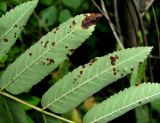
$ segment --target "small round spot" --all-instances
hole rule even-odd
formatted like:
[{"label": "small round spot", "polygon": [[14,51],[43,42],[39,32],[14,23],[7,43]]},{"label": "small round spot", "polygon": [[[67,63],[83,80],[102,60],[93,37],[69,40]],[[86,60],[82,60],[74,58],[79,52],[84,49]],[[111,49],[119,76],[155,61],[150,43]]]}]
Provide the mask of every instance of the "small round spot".
[{"label": "small round spot", "polygon": [[81,76],[83,73],[83,71],[80,71]]},{"label": "small round spot", "polygon": [[6,38],[4,38],[4,42],[8,42],[8,39]]},{"label": "small round spot", "polygon": [[32,56],[32,53],[29,53],[29,56]]},{"label": "small round spot", "polygon": [[73,25],[76,25],[76,23],[74,19],[72,22]]},{"label": "small round spot", "polygon": [[55,44],[55,42],[52,42],[52,46],[56,45]]},{"label": "small round spot", "polygon": [[135,69],[133,68],[129,69],[132,71]]}]

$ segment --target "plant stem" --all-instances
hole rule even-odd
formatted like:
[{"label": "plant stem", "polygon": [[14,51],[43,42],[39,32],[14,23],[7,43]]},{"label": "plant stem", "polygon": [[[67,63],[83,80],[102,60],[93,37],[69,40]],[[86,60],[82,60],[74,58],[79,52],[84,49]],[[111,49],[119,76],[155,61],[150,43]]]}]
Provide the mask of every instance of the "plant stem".
[{"label": "plant stem", "polygon": [[20,99],[9,94],[5,92],[0,91],[0,94],[14,100],[28,106],[36,110],[37,111],[38,111],[49,116],[59,119],[68,123],[76,123],[74,122],[69,120],[54,114],[49,112],[45,111],[44,110],[29,103]]}]

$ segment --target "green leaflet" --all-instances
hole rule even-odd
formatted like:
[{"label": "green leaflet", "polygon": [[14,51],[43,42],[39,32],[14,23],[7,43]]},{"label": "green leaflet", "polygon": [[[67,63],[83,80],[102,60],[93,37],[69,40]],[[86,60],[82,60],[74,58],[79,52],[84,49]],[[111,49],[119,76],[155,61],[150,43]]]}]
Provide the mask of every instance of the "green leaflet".
[{"label": "green leaflet", "polygon": [[110,121],[121,115],[134,108],[143,104],[145,104],[153,100],[158,98],[160,95],[160,84],[156,83],[144,83],[140,85],[136,87],[137,86],[132,86],[128,89],[126,89],[113,96],[94,107],[84,116],[83,122],[86,123],[105,123]]},{"label": "green leaflet", "polygon": [[40,81],[53,70],[68,57],[66,56],[70,54],[73,52],[74,48],[75,49],[83,43],[91,34],[94,29],[94,25],[89,27],[88,29],[84,29],[81,27],[82,21],[86,17],[82,14],[70,19],[58,27],[54,29],[45,36],[40,39],[37,43],[30,48],[23,54],[12,64],[5,70],[0,79],[0,84],[1,90],[5,89],[11,93],[14,94],[18,94],[27,91],[34,85],[38,83]]},{"label": "green leaflet", "polygon": [[64,113],[71,110],[72,109],[77,106],[86,99],[104,87],[115,81],[120,78],[132,72],[135,67],[145,59],[146,59],[149,54],[152,48],[148,47],[140,47],[138,48],[124,49],[120,51],[115,52],[106,56],[94,59],[90,61],[87,65],[81,66],[72,72],[68,74],[59,81],[56,83],[43,95],[42,100],[42,105],[44,109],[48,108],[54,112],[59,113]]},{"label": "green leaflet", "polygon": [[0,19],[0,60],[2,59],[5,54],[9,51],[11,47],[16,41],[16,40],[21,32],[22,32],[23,28],[33,11],[36,6],[37,6],[38,0],[33,0],[20,5],[16,7],[9,12],[8,12],[3,16]]},{"label": "green leaflet", "polygon": [[24,110],[22,109],[21,105],[17,102],[10,99],[4,97],[0,95],[0,122],[3,123],[28,123],[27,121],[27,117]]}]

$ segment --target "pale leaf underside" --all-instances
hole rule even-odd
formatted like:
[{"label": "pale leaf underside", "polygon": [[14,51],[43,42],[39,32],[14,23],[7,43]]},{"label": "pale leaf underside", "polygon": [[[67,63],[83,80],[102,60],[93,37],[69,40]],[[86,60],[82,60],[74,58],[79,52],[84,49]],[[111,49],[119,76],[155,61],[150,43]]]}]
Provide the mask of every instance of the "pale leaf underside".
[{"label": "pale leaf underside", "polygon": [[57,82],[43,95],[42,100],[42,105],[44,109],[48,108],[54,112],[59,113],[64,113],[71,110],[72,109],[77,106],[86,99],[104,87],[122,77],[132,72],[135,67],[136,67],[146,59],[148,54],[150,53],[151,49],[150,47],[138,47],[140,48],[136,48],[126,49],[116,52],[113,53],[103,57],[92,59],[87,65],[81,66],[70,73]]},{"label": "pale leaf underside", "polygon": [[10,11],[5,14],[5,15],[0,18],[0,61],[4,56],[8,51],[9,51],[11,47],[16,41],[16,40],[21,32],[22,32],[23,28],[33,11],[36,6],[38,1],[36,0],[32,1],[30,1],[22,4],[16,7]]},{"label": "pale leaf underside", "polygon": [[0,84],[1,90],[5,89],[8,91],[13,94],[18,94],[26,91],[39,82],[47,75],[66,59],[68,55],[69,55],[89,37],[94,29],[94,25],[89,27],[88,29],[83,29],[81,26],[83,20],[84,20],[85,16],[82,14],[70,19],[58,27],[54,29],[45,36],[40,39],[37,43],[30,48],[23,54],[12,64],[5,70],[0,79]]},{"label": "pale leaf underside", "polygon": [[158,98],[159,96],[160,98],[160,84],[156,83],[145,83],[138,86],[131,86],[131,87],[112,96],[108,99],[97,105],[90,110],[89,111],[84,117],[83,122],[86,123],[105,123],[110,121],[132,109],[133,109],[138,106],[145,104],[152,101],[153,100]]}]

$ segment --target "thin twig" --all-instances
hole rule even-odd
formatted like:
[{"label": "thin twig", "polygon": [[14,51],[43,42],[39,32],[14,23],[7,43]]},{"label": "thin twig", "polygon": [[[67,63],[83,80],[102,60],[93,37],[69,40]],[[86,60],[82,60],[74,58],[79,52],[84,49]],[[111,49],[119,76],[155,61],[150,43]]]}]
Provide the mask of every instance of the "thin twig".
[{"label": "thin twig", "polygon": [[121,49],[124,49],[124,47],[121,41],[120,40],[120,39],[114,28],[113,24],[111,20],[105,7],[104,2],[105,1],[101,0],[101,3],[102,9],[106,18],[107,19],[111,29],[119,45]]},{"label": "thin twig", "polygon": [[[107,20],[114,35],[121,49],[125,48],[124,47],[119,38],[117,33],[116,32],[114,28],[114,26],[111,21],[106,10],[107,9],[104,10],[102,10],[97,4],[94,0],[92,0],[93,3],[98,9],[105,17]],[[103,4],[102,7],[104,9],[105,7],[103,1],[100,2]]]},{"label": "thin twig", "polygon": [[[148,45],[147,38],[146,38],[144,25],[142,17],[140,14],[139,10],[135,2],[135,0],[131,0],[131,2],[134,8],[139,22],[142,34],[142,37],[144,42],[147,47]],[[149,69],[151,81],[154,81],[153,75],[151,67],[151,61],[152,60],[148,59],[149,67]]]},{"label": "thin twig", "polygon": [[35,110],[47,115],[48,115],[55,118],[59,119],[68,123],[76,123],[74,122],[69,120],[54,114],[49,112],[45,111],[44,110],[29,103],[20,99],[9,94],[5,92],[0,91],[0,94],[9,98],[16,101],[28,106],[32,108],[32,109],[36,109]]},{"label": "thin twig", "polygon": [[44,26],[44,30],[47,32],[49,32],[49,30],[46,25],[40,18],[36,13],[37,12],[33,12],[33,14],[35,17],[40,23],[43,28]]},{"label": "thin twig", "polygon": [[135,0],[131,0],[131,2],[134,8],[139,22],[142,34],[142,37],[144,42],[147,47],[148,45],[147,38],[146,38],[144,25],[143,21],[138,8],[135,2]]},{"label": "thin twig", "polygon": [[123,36],[121,30],[119,19],[118,12],[118,5],[117,7],[118,3],[117,5],[117,0],[114,0],[114,6],[115,20],[116,24],[119,35],[119,37],[123,45]]},{"label": "thin twig", "polygon": [[145,8],[143,14],[142,12],[142,16],[147,12],[152,5],[155,0],[150,0],[150,1],[146,7]]},{"label": "thin twig", "polygon": [[160,38],[158,25],[157,20],[156,14],[153,6],[152,5],[152,10],[155,23],[156,28],[157,32],[156,30],[157,34],[157,38],[159,51],[159,57],[160,55]]}]

